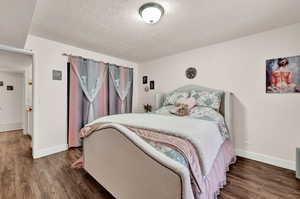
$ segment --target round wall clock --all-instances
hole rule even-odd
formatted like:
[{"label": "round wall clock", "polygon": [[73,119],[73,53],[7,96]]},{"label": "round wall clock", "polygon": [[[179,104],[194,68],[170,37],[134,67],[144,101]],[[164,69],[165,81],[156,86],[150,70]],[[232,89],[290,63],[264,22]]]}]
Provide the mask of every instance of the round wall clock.
[{"label": "round wall clock", "polygon": [[185,73],[187,78],[190,79],[191,79],[195,78],[197,73],[197,69],[193,67],[190,67],[186,69]]}]

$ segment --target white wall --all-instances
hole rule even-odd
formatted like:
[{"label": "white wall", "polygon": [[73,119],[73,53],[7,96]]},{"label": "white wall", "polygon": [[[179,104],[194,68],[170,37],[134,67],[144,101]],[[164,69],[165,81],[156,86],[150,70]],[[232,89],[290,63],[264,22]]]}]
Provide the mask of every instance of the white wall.
[{"label": "white wall", "polygon": [[[156,89],[147,93],[143,92],[143,87],[139,79],[140,95],[139,101],[141,106],[145,102],[153,103],[153,94],[156,92],[166,92],[186,84],[196,84],[230,91],[234,93],[233,105],[234,111],[233,120],[233,133],[236,147],[238,154],[284,167],[290,168],[294,169],[295,153],[296,147],[300,147],[300,94],[266,94],[265,91],[265,62],[267,59],[288,56],[300,55],[300,24],[286,27],[226,42],[186,52],[145,63],[139,63],[140,76],[149,74],[150,80],[155,80],[156,85]],[[186,68],[191,66],[198,67],[198,76],[193,80],[189,80],[185,78],[185,73]]]},{"label": "white wall", "polygon": [[[64,53],[77,55],[101,61],[108,62],[135,68],[135,77],[137,77],[137,64],[132,62],[101,54],[78,48],[38,37],[29,34],[25,48],[28,49],[32,49],[35,53],[35,58],[34,73],[36,75],[34,84],[37,96],[34,100],[37,100],[38,107],[33,107],[35,110],[36,128],[34,134],[34,156],[35,158],[62,151],[67,149],[67,57],[61,55]],[[63,77],[62,81],[52,81],[52,69],[60,70],[62,71]],[[137,104],[137,89],[134,87],[134,99],[133,105]],[[135,80],[134,85],[137,85]]]},{"label": "white wall", "polygon": [[[0,86],[0,132],[13,130],[22,129],[23,123],[24,101],[23,95],[24,91],[24,78],[22,73],[6,72],[0,72],[0,81],[4,81],[4,86]],[[14,89],[13,91],[7,91],[6,88],[7,85],[11,85],[15,88]]]}]

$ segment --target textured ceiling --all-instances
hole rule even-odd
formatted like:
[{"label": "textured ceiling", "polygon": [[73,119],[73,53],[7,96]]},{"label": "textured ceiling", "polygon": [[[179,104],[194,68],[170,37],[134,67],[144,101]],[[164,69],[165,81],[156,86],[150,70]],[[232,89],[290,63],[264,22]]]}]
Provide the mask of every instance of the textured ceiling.
[{"label": "textured ceiling", "polygon": [[0,11],[1,15],[0,20],[0,44],[8,45],[19,48],[24,48],[27,36],[29,31],[36,2],[36,0],[0,0]]},{"label": "textured ceiling", "polygon": [[208,45],[256,33],[295,23],[300,22],[300,0],[228,0],[224,1],[216,0],[158,0],[154,1],[163,5],[166,11],[165,15],[158,24],[152,25],[143,23],[139,17],[138,12],[138,8],[144,3],[149,1],[141,0],[39,0],[37,6],[34,16],[31,32],[32,34],[98,52],[107,54],[137,62],[145,61]]},{"label": "textured ceiling", "polygon": [[11,52],[0,50],[0,71],[10,71],[15,72],[22,71],[26,68],[32,65],[32,56],[18,53]]}]

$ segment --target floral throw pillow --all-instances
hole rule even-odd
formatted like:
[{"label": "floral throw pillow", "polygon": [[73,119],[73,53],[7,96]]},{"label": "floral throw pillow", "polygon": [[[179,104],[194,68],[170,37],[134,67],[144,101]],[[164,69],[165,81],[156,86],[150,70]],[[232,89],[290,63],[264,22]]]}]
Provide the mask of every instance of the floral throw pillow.
[{"label": "floral throw pillow", "polygon": [[168,94],[166,95],[165,100],[163,104],[163,106],[170,105],[172,105],[176,104],[176,101],[181,98],[186,98],[190,95],[189,94],[188,92],[174,92],[170,94]]},{"label": "floral throw pillow", "polygon": [[214,109],[218,111],[219,111],[219,107],[220,109],[222,95],[223,93],[219,91],[200,91],[194,90],[192,91],[191,92],[191,97],[195,99],[197,103],[197,105],[202,106],[209,107]]}]

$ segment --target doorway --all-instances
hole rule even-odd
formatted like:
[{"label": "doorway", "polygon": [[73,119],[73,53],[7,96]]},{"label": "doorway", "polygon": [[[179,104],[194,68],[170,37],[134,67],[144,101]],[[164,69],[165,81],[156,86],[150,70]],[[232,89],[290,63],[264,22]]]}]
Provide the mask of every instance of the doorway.
[{"label": "doorway", "polygon": [[34,65],[34,52],[2,45],[0,45],[0,132],[11,133],[9,132],[22,133],[23,135],[31,138],[32,155],[34,150],[35,126],[35,113],[34,108],[35,100],[34,93],[35,88],[34,83],[35,76],[33,75],[35,70]]}]

